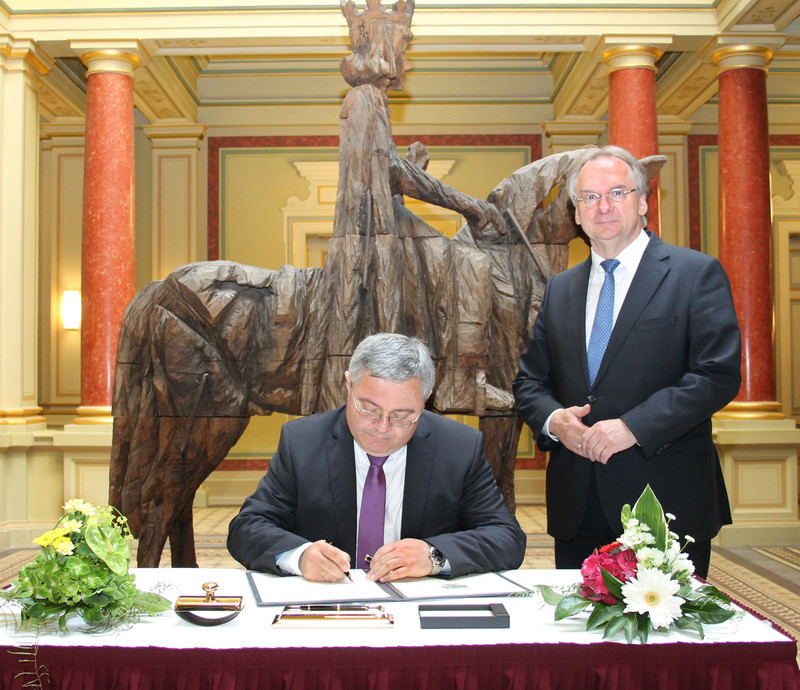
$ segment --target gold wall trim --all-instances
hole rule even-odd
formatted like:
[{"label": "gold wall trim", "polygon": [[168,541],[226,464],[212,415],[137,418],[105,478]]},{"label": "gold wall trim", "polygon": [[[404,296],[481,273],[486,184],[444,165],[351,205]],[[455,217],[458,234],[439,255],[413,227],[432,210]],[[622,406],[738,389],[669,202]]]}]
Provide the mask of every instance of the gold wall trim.
[{"label": "gold wall trim", "polygon": [[36,424],[46,422],[46,418],[41,415],[42,407],[30,407],[28,408],[14,408],[0,409],[0,426]]}]

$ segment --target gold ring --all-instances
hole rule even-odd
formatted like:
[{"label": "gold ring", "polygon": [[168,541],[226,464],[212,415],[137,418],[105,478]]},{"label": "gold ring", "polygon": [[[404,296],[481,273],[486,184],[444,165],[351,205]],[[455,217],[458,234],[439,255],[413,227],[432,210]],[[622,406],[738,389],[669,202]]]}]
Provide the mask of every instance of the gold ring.
[{"label": "gold ring", "polygon": [[327,571],[326,570],[322,570],[321,575],[321,577],[325,577]]},{"label": "gold ring", "polygon": [[580,451],[581,451],[582,445],[580,442],[577,446],[577,450]]}]

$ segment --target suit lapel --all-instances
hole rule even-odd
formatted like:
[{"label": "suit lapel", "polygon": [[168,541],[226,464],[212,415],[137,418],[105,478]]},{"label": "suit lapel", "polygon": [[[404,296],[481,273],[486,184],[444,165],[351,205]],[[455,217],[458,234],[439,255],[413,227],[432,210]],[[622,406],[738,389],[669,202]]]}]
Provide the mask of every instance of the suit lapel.
[{"label": "suit lapel", "polygon": [[595,381],[595,386],[602,377],[629,336],[633,328],[638,321],[644,308],[648,304],[670,270],[668,245],[656,236],[651,235],[650,240],[641,260],[620,311]]},{"label": "suit lapel", "polygon": [[434,466],[434,457],[435,443],[432,436],[432,429],[426,417],[431,413],[425,412],[420,420],[418,429],[409,442],[407,448],[406,466],[401,527],[401,538],[408,534],[421,534],[422,519],[427,498],[427,487],[430,487]]},{"label": "suit lapel", "polygon": [[336,530],[341,541],[337,546],[350,554],[355,560],[356,548],[356,513],[357,509],[356,490],[356,478],[353,439],[347,426],[344,411],[332,428],[326,444],[326,451],[330,485],[332,489],[331,497],[334,508],[336,523]]},{"label": "suit lapel", "polygon": [[588,284],[591,271],[591,256],[579,266],[569,288],[568,314],[574,314],[575,318],[565,319],[567,326],[567,337],[565,341],[573,350],[573,361],[580,362],[582,374],[587,386],[589,385],[589,378],[586,348],[586,338],[585,327]]}]

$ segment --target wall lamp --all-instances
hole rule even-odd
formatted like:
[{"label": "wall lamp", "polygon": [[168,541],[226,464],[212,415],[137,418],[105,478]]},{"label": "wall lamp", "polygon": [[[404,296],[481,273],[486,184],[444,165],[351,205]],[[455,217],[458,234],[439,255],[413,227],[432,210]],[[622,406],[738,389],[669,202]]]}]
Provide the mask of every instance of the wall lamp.
[{"label": "wall lamp", "polygon": [[81,296],[80,291],[74,290],[68,290],[63,292],[61,310],[63,330],[76,330],[80,329],[81,321]]}]

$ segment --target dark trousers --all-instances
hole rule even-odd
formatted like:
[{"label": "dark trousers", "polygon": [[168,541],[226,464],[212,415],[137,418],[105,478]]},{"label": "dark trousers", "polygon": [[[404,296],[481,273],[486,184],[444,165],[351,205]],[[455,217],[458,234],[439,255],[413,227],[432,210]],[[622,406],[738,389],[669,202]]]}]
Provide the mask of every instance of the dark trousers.
[{"label": "dark trousers", "polygon": [[[593,468],[586,511],[581,525],[575,537],[569,540],[555,540],[555,564],[557,569],[580,569],[583,562],[594,550],[614,541],[620,536],[609,526],[601,507]],[[708,576],[711,551],[711,541],[707,540],[687,544],[684,550],[695,565],[695,574],[704,579]]]}]

